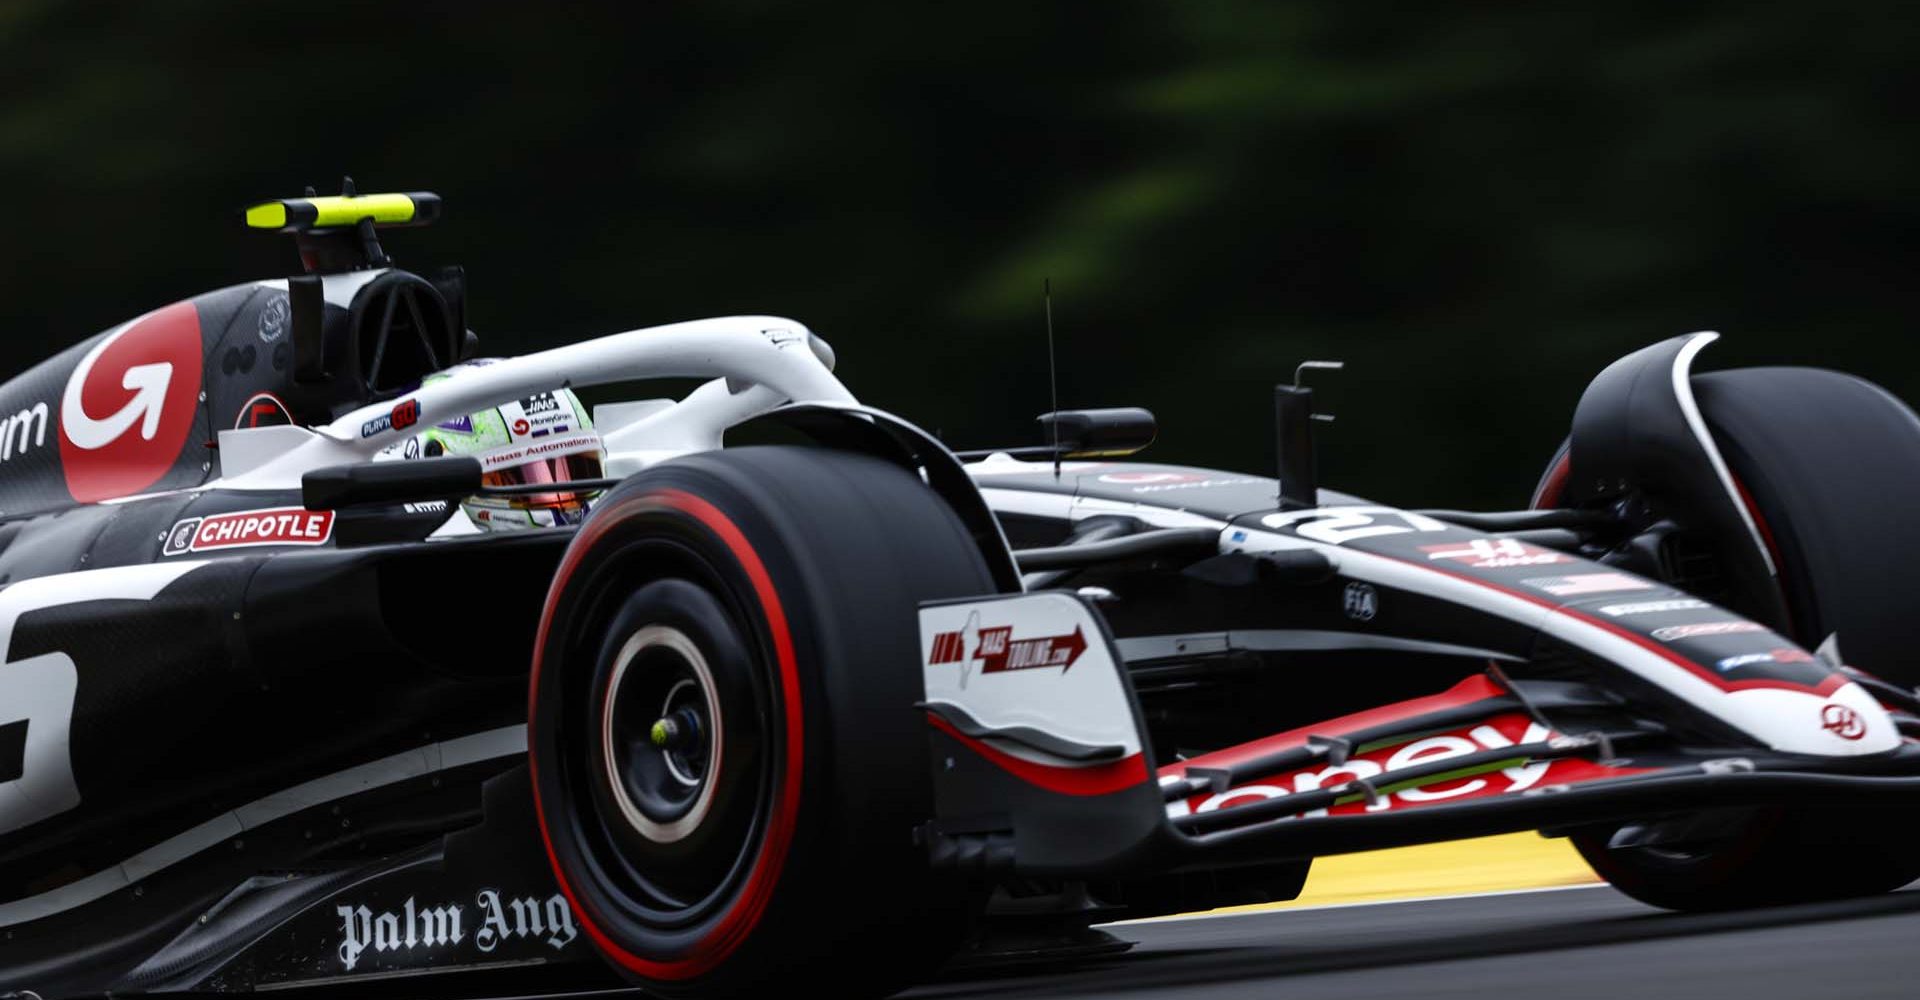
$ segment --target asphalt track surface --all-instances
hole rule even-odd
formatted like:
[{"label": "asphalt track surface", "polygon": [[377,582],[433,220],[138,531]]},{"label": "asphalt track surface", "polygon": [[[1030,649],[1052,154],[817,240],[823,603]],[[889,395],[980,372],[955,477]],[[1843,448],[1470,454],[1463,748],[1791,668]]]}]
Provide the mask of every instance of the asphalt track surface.
[{"label": "asphalt track surface", "polygon": [[[1136,943],[1126,954],[1050,967],[952,973],[903,995],[916,1000],[1012,999],[1045,997],[1208,998],[1274,997],[1289,1000],[1360,1000],[1364,998],[1544,998],[1548,1000],[1612,1000],[1821,998],[1920,998],[1920,889],[1919,885],[1898,893],[1862,900],[1725,914],[1685,915],[1655,911],[1602,886],[1186,917],[1109,926],[1107,930]],[[520,999],[639,998],[629,990]],[[795,993],[832,997],[830,982]]]},{"label": "asphalt track surface", "polygon": [[1205,916],[1109,927],[1138,944],[1125,955],[1038,974],[949,979],[908,993],[915,998],[1131,997],[1174,998],[1281,997],[1291,1000],[1541,997],[1550,1000],[1658,1000],[1662,998],[1920,998],[1920,888],[1864,900],[1727,914],[1685,915],[1652,910],[1601,885],[1485,896]]}]

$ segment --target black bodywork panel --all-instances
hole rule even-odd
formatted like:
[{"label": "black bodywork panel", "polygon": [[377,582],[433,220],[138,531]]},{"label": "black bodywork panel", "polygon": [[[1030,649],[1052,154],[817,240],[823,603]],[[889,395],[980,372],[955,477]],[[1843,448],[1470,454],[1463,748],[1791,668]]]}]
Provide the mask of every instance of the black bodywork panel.
[{"label": "black bodywork panel", "polygon": [[1721,460],[1703,422],[1695,424],[1689,372],[1674,370],[1698,334],[1670,338],[1622,357],[1602,371],[1583,394],[1573,417],[1568,481],[1561,502],[1564,506],[1603,505],[1625,501],[1633,494],[1643,495],[1652,505],[1705,535],[1728,567],[1729,604],[1753,618],[1778,629],[1788,629],[1786,609],[1770,563],[1741,504],[1720,477]]}]

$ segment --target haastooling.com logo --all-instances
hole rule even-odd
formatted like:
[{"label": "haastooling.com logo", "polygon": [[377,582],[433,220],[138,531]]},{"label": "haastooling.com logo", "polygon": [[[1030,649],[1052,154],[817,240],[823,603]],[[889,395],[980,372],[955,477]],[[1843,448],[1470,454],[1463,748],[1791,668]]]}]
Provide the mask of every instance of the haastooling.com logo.
[{"label": "haastooling.com logo", "polygon": [[1069,634],[1014,637],[1012,626],[981,627],[978,611],[971,614],[960,631],[936,633],[928,659],[928,665],[955,663],[960,665],[961,687],[965,688],[975,665],[985,674],[1059,667],[1064,674],[1089,647],[1085,635],[1077,624]]}]

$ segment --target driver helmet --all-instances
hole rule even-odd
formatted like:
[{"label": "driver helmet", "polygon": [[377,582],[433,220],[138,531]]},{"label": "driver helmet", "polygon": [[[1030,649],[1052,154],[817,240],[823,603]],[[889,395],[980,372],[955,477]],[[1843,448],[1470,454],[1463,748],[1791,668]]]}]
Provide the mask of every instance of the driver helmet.
[{"label": "driver helmet", "polygon": [[[586,408],[572,391],[563,386],[429,427],[402,445],[402,458],[427,458],[449,455],[473,456],[481,462],[485,486],[515,486],[601,478],[604,449]],[[460,506],[474,526],[483,531],[506,531],[579,524],[599,494],[580,490],[506,495],[477,495],[462,500]],[[452,376],[477,362],[472,362],[426,378],[423,385]]]}]

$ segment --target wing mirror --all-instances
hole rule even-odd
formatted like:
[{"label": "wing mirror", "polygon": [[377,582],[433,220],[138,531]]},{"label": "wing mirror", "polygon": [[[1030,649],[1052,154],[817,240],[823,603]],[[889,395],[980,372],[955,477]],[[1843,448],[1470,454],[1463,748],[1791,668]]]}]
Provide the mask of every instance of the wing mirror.
[{"label": "wing mirror", "polygon": [[445,456],[418,460],[366,462],[315,469],[304,474],[302,484],[303,503],[309,510],[328,510],[357,505],[457,498],[482,492],[482,466],[478,459],[470,456]]},{"label": "wing mirror", "polygon": [[1131,455],[1144,449],[1156,439],[1157,425],[1152,412],[1140,407],[1056,411],[1040,415],[1038,419],[1049,450],[1057,440],[1060,456],[1070,458],[1107,457]]}]

